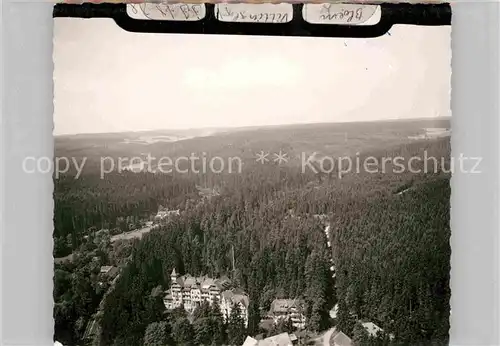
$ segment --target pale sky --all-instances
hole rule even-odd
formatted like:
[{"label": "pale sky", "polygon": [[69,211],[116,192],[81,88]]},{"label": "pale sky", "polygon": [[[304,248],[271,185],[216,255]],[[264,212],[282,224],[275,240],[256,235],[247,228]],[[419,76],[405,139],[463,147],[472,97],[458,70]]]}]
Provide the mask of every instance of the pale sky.
[{"label": "pale sky", "polygon": [[394,26],[388,35],[371,39],[256,37],[242,36],[143,34],[126,32],[109,19],[56,18],[54,32],[55,134],[69,134],[212,127],[231,127],[304,123],[362,121],[450,116],[450,83],[451,71],[450,26],[438,27]]}]

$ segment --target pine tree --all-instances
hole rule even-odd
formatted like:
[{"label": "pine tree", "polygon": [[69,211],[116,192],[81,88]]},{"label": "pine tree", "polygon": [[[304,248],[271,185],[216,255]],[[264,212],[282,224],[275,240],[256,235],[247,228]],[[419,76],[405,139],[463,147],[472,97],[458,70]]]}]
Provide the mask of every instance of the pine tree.
[{"label": "pine tree", "polygon": [[212,339],[212,343],[216,345],[222,345],[225,341],[225,329],[224,320],[219,303],[217,298],[215,298],[212,304],[210,313],[209,315],[211,323]]},{"label": "pine tree", "polygon": [[364,328],[360,322],[357,322],[354,327],[353,330],[353,336],[352,338],[354,346],[369,346],[369,335],[365,328]]},{"label": "pine tree", "polygon": [[283,318],[278,321],[273,327],[271,335],[275,335],[283,333],[293,333],[294,329],[292,320],[288,317],[289,318]]},{"label": "pine tree", "polygon": [[211,321],[209,317],[200,317],[195,319],[193,323],[194,335],[195,333],[194,339],[196,345],[211,345],[213,338]]},{"label": "pine tree", "polygon": [[239,304],[234,303],[231,310],[228,322],[227,330],[228,338],[228,343],[231,345],[241,345],[244,341],[246,334],[245,322],[241,314],[241,310]]},{"label": "pine tree", "polygon": [[342,331],[349,336],[352,332],[355,324],[355,321],[350,312],[347,306],[343,300],[342,299],[339,303],[337,317],[337,328]]},{"label": "pine tree", "polygon": [[249,320],[248,323],[248,332],[250,335],[258,333],[257,332],[259,327],[260,317],[260,310],[258,301],[256,299],[252,299],[249,304],[248,315]]},{"label": "pine tree", "polygon": [[193,327],[187,318],[182,318],[175,321],[172,327],[172,335],[177,345],[194,345],[194,331]]},{"label": "pine tree", "polygon": [[144,338],[144,346],[164,346],[170,343],[170,328],[167,322],[154,322],[147,326]]},{"label": "pine tree", "polygon": [[210,304],[205,300],[201,303],[201,305],[196,308],[193,313],[193,316],[195,320],[199,318],[205,318],[210,316],[211,310]]}]

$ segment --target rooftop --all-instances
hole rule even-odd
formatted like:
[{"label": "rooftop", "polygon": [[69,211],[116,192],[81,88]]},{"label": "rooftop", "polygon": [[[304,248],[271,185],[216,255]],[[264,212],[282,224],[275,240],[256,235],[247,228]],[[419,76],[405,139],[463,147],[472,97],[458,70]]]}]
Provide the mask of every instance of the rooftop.
[{"label": "rooftop", "polygon": [[244,342],[242,346],[257,346],[258,344],[258,340],[255,339],[249,336],[248,335]]},{"label": "rooftop", "polygon": [[101,275],[105,275],[109,278],[115,278],[118,274],[119,271],[117,267],[111,266],[102,266],[100,270]]},{"label": "rooftop", "polygon": [[275,299],[271,304],[270,312],[273,313],[284,313],[289,312],[296,309],[300,309],[304,306],[304,302],[303,300],[293,299]]},{"label": "rooftop", "polygon": [[241,290],[237,289],[232,289],[234,290],[227,290],[222,293],[223,300],[224,299],[229,300],[234,303],[240,303],[246,308],[248,308],[249,304],[249,300],[248,295]]},{"label": "rooftop", "polygon": [[352,340],[346,335],[341,331],[334,335],[332,339],[333,343],[334,346],[353,346]]},{"label": "rooftop", "polygon": [[379,327],[375,324],[371,322],[364,322],[366,323],[362,323],[362,325],[371,337],[372,336],[376,336],[378,332],[383,332],[382,328]]},{"label": "rooftop", "polygon": [[258,342],[258,346],[290,346],[294,345],[288,333],[282,333],[277,335],[266,338]]},{"label": "rooftop", "polygon": [[162,209],[164,210],[159,210],[156,216],[155,217],[157,220],[158,218],[162,219],[171,215],[180,215],[180,210],[170,210]]},{"label": "rooftop", "polygon": [[194,288],[198,288],[202,290],[216,289],[220,290],[229,288],[230,284],[230,280],[226,276],[216,279],[206,276],[195,277],[189,274],[178,277],[174,267],[172,271],[171,277],[176,278],[176,283],[184,289],[189,290]]},{"label": "rooftop", "polygon": [[287,333],[282,333],[277,335],[276,335],[260,340],[255,339],[249,336],[248,335],[243,345],[244,346],[293,346],[292,338],[293,334],[291,336]]}]

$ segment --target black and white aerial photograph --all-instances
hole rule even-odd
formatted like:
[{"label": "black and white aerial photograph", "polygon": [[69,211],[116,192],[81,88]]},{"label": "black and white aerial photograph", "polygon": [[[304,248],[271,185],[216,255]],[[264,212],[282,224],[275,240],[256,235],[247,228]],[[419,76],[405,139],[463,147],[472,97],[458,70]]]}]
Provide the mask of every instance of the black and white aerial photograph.
[{"label": "black and white aerial photograph", "polygon": [[450,85],[451,69],[450,26],[394,25],[387,34],[373,38],[335,38],[136,33],[123,30],[110,18],[54,18],[54,278],[54,343],[65,346],[159,346],[188,345],[265,346],[316,345],[321,346],[448,345],[450,306],[450,177],[467,158],[450,157]]}]

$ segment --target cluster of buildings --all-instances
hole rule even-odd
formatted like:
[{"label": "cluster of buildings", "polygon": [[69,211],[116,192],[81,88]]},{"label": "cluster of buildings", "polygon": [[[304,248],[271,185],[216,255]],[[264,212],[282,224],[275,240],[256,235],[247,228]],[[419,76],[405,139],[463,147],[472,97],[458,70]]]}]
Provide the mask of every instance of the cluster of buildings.
[{"label": "cluster of buildings", "polygon": [[[164,304],[167,310],[171,310],[182,307],[190,314],[205,301],[211,306],[217,300],[225,320],[227,321],[235,304],[239,306],[241,314],[246,326],[248,325],[248,315],[249,297],[243,290],[236,288],[232,288],[231,282],[227,277],[223,277],[215,279],[207,276],[194,277],[189,274],[179,276],[174,267],[171,273],[171,285],[169,289],[165,291]],[[271,304],[270,309],[265,318],[276,325],[281,319],[290,319],[295,329],[304,329],[306,325],[305,308],[305,301],[297,299],[275,299]]]},{"label": "cluster of buildings", "polygon": [[[304,340],[303,338],[301,343],[299,339],[296,334],[289,334],[285,332],[280,334],[268,337],[263,339],[258,337],[255,338],[248,336],[245,340],[242,346],[295,346],[301,344],[303,344]],[[342,332],[337,330],[335,327],[333,330],[326,332],[320,340],[322,345],[337,346],[354,346],[353,340]],[[317,339],[316,345],[319,344]],[[308,340],[306,336],[305,340]],[[311,341],[309,338],[309,342]]]},{"label": "cluster of buildings", "polygon": [[248,324],[248,315],[249,297],[245,292],[237,288],[231,288],[231,281],[226,277],[214,279],[207,276],[195,277],[188,274],[179,276],[174,268],[171,274],[171,287],[165,292],[164,303],[166,309],[171,310],[182,307],[188,312],[192,312],[206,300],[211,306],[217,300],[224,318],[227,321],[235,304],[239,306],[241,316],[245,322],[246,327]]},{"label": "cluster of buildings", "polygon": [[280,320],[285,319],[290,319],[294,328],[297,329],[304,329],[306,325],[305,308],[305,301],[297,299],[275,299],[271,304],[270,309],[266,317],[266,319],[272,320],[274,324],[277,324]]},{"label": "cluster of buildings", "polygon": [[[248,315],[249,297],[245,292],[237,288],[233,288],[229,279],[225,277],[215,279],[207,276],[194,277],[189,274],[179,276],[174,268],[171,274],[171,287],[165,292],[164,305],[169,310],[182,307],[190,314],[205,301],[211,305],[218,301],[223,317],[227,321],[235,304],[239,305],[240,312],[246,327],[248,323]],[[306,307],[305,301],[300,299],[275,299],[271,304],[270,308],[263,321],[267,321],[272,324],[277,324],[284,319],[289,319],[298,333],[302,333],[306,326],[306,319],[305,315]],[[288,346],[297,345],[298,341],[296,334],[282,333],[263,339],[247,337],[243,346]],[[352,340],[340,330],[335,329],[330,333],[325,334],[329,339],[329,344],[336,346],[353,346]],[[383,330],[371,322],[364,322],[363,326],[371,336],[375,336]]]},{"label": "cluster of buildings", "polygon": [[180,215],[180,210],[168,210],[165,208],[161,206],[160,206],[158,211],[154,218],[155,222],[159,222],[162,221],[167,220],[171,217]]}]

